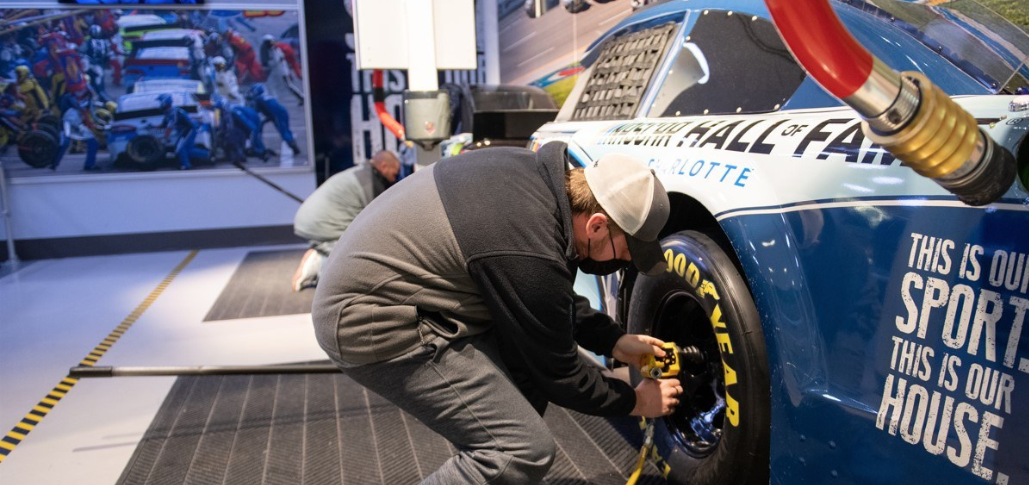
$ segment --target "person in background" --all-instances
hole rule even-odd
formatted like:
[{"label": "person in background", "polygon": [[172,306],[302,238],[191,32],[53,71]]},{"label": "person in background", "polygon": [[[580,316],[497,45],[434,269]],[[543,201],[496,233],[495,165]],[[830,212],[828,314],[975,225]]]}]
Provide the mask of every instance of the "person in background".
[{"label": "person in background", "polygon": [[25,106],[23,114],[25,121],[35,121],[48,112],[50,108],[49,99],[38,81],[32,75],[28,66],[20,65],[15,68],[18,91]]},{"label": "person in background", "polygon": [[[223,148],[225,159],[231,163],[236,162],[245,162],[248,156],[254,156],[266,161],[276,153],[264,146],[261,133],[262,126],[259,114],[250,107],[228,103],[224,98],[218,97],[214,106],[220,113],[221,124],[218,135],[220,144]],[[249,149],[245,146],[247,141],[251,142]]]},{"label": "person in background", "polygon": [[165,138],[170,139],[173,133],[177,136],[176,148],[175,152],[180,162],[180,169],[187,170],[192,168],[190,158],[210,159],[209,151],[195,147],[195,141],[199,128],[195,121],[191,119],[186,111],[180,107],[173,106],[173,100],[171,94],[161,94],[158,98],[160,108],[164,115],[162,122],[158,127],[166,129]]},{"label": "person in background", "polygon": [[243,103],[244,99],[242,95],[239,91],[238,81],[235,73],[231,67],[229,67],[225,58],[221,56],[216,56],[212,59],[212,63],[215,69],[215,83],[217,94],[225,98],[227,103]]},{"label": "person in background", "polygon": [[85,57],[83,61],[85,70],[90,77],[90,83],[93,90],[103,102],[111,100],[105,89],[105,69],[111,62],[112,54],[112,45],[110,39],[103,38],[101,25],[92,25],[89,29],[90,37],[80,48]]},{"label": "person in background", "polygon": [[99,145],[91,129],[90,117],[87,112],[90,102],[89,97],[78,102],[73,94],[65,94],[59,101],[59,107],[62,113],[62,129],[60,133],[60,142],[56,158],[49,168],[54,171],[60,163],[73,141],[86,143],[86,157],[83,170],[100,170],[96,163],[96,157]]},{"label": "person in background", "polygon": [[360,164],[338,173],[327,180],[302,204],[294,219],[294,232],[300,237],[309,240],[311,247],[304,255],[292,281],[293,290],[297,291],[316,285],[322,264],[331,252],[337,241],[357,215],[374,199],[396,182],[400,167],[400,161],[392,151],[383,150],[376,153],[367,164]]},{"label": "person in background", "polygon": [[277,42],[273,35],[265,35],[262,40],[260,55],[262,66],[267,74],[266,89],[276,97],[281,99],[287,91],[297,98],[298,105],[303,105],[303,92],[298,86],[298,79],[287,60],[286,56],[282,47],[285,43]]},{"label": "person in background", "polygon": [[281,137],[292,150],[294,155],[300,155],[300,149],[289,127],[289,114],[279,101],[269,94],[263,84],[259,83],[252,86],[247,95],[248,102],[253,108],[269,120],[273,122]]},{"label": "person in background", "polygon": [[240,77],[247,82],[261,82],[265,79],[265,74],[262,69],[252,46],[242,35],[229,28],[224,32],[224,41],[232,48],[235,64],[237,69],[240,73]]}]

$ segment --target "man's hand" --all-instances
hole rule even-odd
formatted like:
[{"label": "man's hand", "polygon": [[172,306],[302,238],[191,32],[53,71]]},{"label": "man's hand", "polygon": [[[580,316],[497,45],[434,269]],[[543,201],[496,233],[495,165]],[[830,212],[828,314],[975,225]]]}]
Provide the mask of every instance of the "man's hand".
[{"label": "man's hand", "polygon": [[630,415],[650,418],[655,418],[671,414],[679,403],[677,396],[683,391],[679,379],[645,379],[635,388],[636,396],[636,404]]},{"label": "man's hand", "polygon": [[665,342],[650,336],[634,334],[626,334],[619,338],[612,351],[612,356],[619,361],[628,364],[639,371],[641,365],[641,361],[645,355],[654,355],[658,357],[665,357],[665,352],[661,347]]}]

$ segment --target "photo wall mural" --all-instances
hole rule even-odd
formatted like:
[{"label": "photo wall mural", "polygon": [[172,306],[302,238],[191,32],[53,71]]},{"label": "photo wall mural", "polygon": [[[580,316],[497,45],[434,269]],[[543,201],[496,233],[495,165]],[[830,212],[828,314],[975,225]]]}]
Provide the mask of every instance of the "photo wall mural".
[{"label": "photo wall mural", "polygon": [[235,164],[253,167],[299,167],[312,165],[306,110],[309,98],[305,85],[307,55],[301,38],[300,9],[262,10],[260,5],[232,4],[232,10],[214,9],[209,1],[204,6],[179,4],[169,8],[86,8],[64,4],[52,9],[0,9],[0,159],[11,178],[189,170],[233,169]]}]

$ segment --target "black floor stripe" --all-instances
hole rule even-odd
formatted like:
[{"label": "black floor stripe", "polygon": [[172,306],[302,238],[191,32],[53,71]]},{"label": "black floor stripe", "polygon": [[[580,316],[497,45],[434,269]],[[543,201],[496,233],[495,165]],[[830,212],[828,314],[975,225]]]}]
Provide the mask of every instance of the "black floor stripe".
[{"label": "black floor stripe", "polygon": [[249,252],[234,273],[204,319],[205,322],[247,318],[310,313],[314,293],[313,288],[294,293],[291,287],[292,276],[304,253],[304,249],[289,250],[259,251]]},{"label": "black floor stripe", "polygon": [[378,452],[383,474],[383,483],[392,484],[417,483],[421,479],[414,461],[414,455],[411,442],[408,436],[408,431],[404,421],[401,417],[401,411],[384,399],[374,393],[368,392],[369,404],[372,411],[372,419]]},{"label": "black floor stripe", "polygon": [[197,446],[205,430],[208,419],[218,393],[220,379],[199,379],[194,383],[192,391],[181,408],[170,433],[146,482],[155,485],[170,485],[183,483],[195,455]]},{"label": "black floor stripe", "polygon": [[144,437],[138,445],[134,454],[119,480],[119,484],[143,484],[148,479],[166,441],[172,430],[175,419],[186,401],[186,397],[192,389],[195,380],[187,380],[179,379],[173,387],[158,412],[153,422]]},{"label": "black floor stripe", "polygon": [[578,464],[579,469],[583,472],[584,478],[599,485],[624,485],[628,477],[622,474],[623,470],[616,469],[610,459],[580,427],[565,409],[555,407],[546,413],[545,419],[557,442],[565,452],[569,454],[570,460]]},{"label": "black floor stripe", "polygon": [[259,378],[255,376],[250,383],[248,397],[244,406],[238,435],[234,443],[227,469],[226,485],[245,485],[261,483],[267,459],[269,437],[278,385],[278,376],[263,376]]},{"label": "black floor stripe", "polygon": [[343,485],[376,484],[383,483],[380,473],[379,459],[372,430],[370,411],[366,403],[366,391],[346,376],[337,376],[336,396],[338,400],[338,410],[341,448]]},{"label": "black floor stripe", "polygon": [[247,392],[237,392],[236,389],[247,388],[249,381],[249,376],[230,376],[218,379],[220,386],[216,401],[212,408],[205,430],[200,436],[195,455],[185,479],[185,483],[196,484],[219,484],[223,482],[234,438],[240,421],[241,413],[246,397]]},{"label": "black floor stripe", "polygon": [[306,386],[306,375],[282,375],[280,380],[271,430],[268,458],[263,483],[269,485],[295,485],[302,482],[303,472]]},{"label": "black floor stripe", "polygon": [[303,485],[340,484],[342,480],[338,429],[333,376],[325,374],[314,374],[307,377],[306,388],[307,397],[305,415],[305,422],[303,472]]},{"label": "black floor stripe", "polygon": [[[368,392],[342,374],[309,375],[202,377],[179,377],[117,483],[138,485],[221,484],[403,485],[417,483],[451,457],[455,450],[441,437],[376,394]],[[544,417],[560,449],[545,482],[550,485],[622,485],[632,471],[640,443],[638,428],[633,418],[612,420],[589,416],[552,406]],[[649,465],[639,484],[664,485],[655,467]]]}]

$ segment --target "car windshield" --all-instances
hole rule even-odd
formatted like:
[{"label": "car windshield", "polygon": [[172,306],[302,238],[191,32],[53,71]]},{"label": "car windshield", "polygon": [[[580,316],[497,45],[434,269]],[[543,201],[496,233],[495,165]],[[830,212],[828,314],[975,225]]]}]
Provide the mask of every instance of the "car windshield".
[{"label": "car windshield", "polygon": [[1026,61],[1029,56],[1029,35],[1022,29],[976,0],[955,0],[937,5],[900,0],[850,0],[849,5],[899,26],[923,44],[932,49],[995,93],[1004,91],[1013,92],[1015,88],[1026,85],[1029,74]]},{"label": "car windshield", "polygon": [[180,39],[184,38],[191,39],[199,35],[201,31],[185,29],[170,29],[161,31],[149,32],[143,35],[142,41],[168,39]]},{"label": "car windshield", "polygon": [[[118,106],[117,110],[119,113],[152,109],[159,107],[158,98],[159,94],[127,95],[121,97],[118,101]],[[173,106],[191,106],[196,105],[196,101],[190,96],[185,93],[179,92],[172,92]]]},{"label": "car windshield", "polygon": [[133,93],[146,93],[176,91],[187,91],[201,93],[203,92],[203,86],[201,81],[180,79],[159,79],[161,80],[140,81],[135,84],[133,88]]},{"label": "car windshield", "polygon": [[189,58],[189,52],[188,48],[180,47],[154,47],[141,49],[136,56],[138,59],[159,60],[181,60]]},{"label": "car windshield", "polygon": [[142,14],[144,15],[130,15],[124,16],[117,20],[117,24],[122,28],[149,25],[163,25],[167,23],[165,20],[158,16],[154,15]]}]

